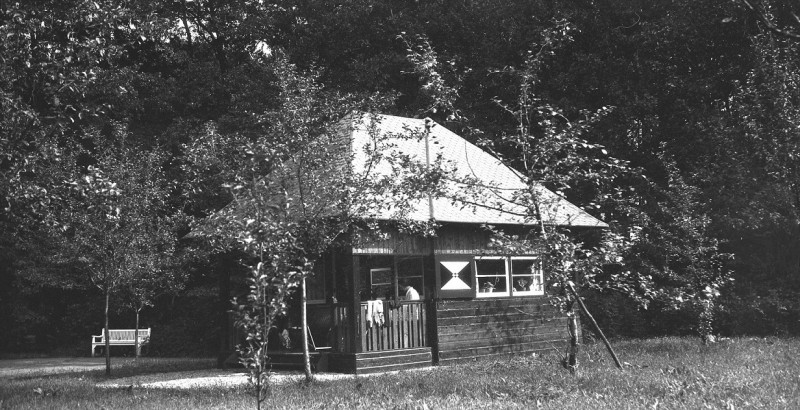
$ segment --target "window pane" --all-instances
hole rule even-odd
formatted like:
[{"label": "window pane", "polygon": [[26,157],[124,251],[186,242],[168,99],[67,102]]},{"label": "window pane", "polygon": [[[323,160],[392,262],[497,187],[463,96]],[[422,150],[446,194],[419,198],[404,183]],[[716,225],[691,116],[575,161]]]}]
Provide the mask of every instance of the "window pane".
[{"label": "window pane", "polygon": [[499,293],[506,294],[507,292],[506,280],[505,276],[501,277],[478,277],[479,291],[481,293]]},{"label": "window pane", "polygon": [[541,264],[539,260],[535,258],[521,258],[517,257],[511,259],[512,280],[513,292],[514,295],[539,295],[543,294],[543,276],[541,268]]},{"label": "window pane", "polygon": [[369,255],[367,256],[360,256],[361,286],[360,296],[362,301],[372,300],[379,298],[394,298],[393,267],[393,257],[388,255]]},{"label": "window pane", "polygon": [[387,299],[393,297],[394,284],[392,270],[391,268],[375,268],[370,269],[371,285],[371,293],[370,298],[371,300],[378,299]]},{"label": "window pane", "polygon": [[505,276],[505,260],[499,258],[497,259],[480,259],[476,260],[477,276]]},{"label": "window pane", "polygon": [[478,286],[479,296],[497,296],[508,295],[507,279],[505,258],[483,258],[475,260],[476,272]]}]

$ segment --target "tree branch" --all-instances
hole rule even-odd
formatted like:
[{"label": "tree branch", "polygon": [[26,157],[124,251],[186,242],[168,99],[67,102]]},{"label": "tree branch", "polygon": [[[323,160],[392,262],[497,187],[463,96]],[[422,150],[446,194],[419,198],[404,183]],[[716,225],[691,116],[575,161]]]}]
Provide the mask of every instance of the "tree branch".
[{"label": "tree branch", "polygon": [[[800,33],[783,29],[774,24],[765,14],[763,11],[757,9],[747,0],[741,0],[745,7],[753,13],[764,25],[768,30],[778,35],[789,38],[793,39],[800,40]],[[798,20],[797,16],[792,13],[796,20]]]}]

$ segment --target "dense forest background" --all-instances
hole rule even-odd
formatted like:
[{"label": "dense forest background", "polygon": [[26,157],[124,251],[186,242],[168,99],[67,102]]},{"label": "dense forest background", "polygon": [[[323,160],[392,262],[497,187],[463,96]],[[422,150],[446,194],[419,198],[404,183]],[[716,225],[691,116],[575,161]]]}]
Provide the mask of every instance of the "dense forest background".
[{"label": "dense forest background", "polygon": [[[603,110],[584,137],[627,163],[634,172],[616,181],[626,200],[588,203],[589,193],[573,188],[568,198],[623,232],[638,231],[625,266],[655,276],[658,285],[686,281],[709,247],[728,256],[717,269],[731,270],[735,280],[723,287],[714,327],[723,335],[797,334],[800,328],[800,56],[798,50],[800,24],[789,1],[672,0],[498,1],[359,0],[355,1],[135,0],[33,0],[16,3],[0,0],[0,233],[0,351],[88,354],[88,336],[102,328],[104,288],[113,280],[87,273],[86,260],[71,237],[92,209],[114,220],[114,187],[93,170],[100,164],[116,164],[126,178],[136,182],[136,169],[152,170],[160,187],[143,186],[136,201],[158,202],[158,207],[140,207],[139,214],[156,215],[159,228],[142,226],[139,236],[183,238],[193,223],[226,202],[222,165],[209,162],[200,170],[190,167],[193,141],[245,141],[263,128],[264,115],[279,99],[274,59],[314,76],[325,92],[390,114],[432,118],[474,142],[499,138],[517,126],[497,102],[519,98],[514,70],[549,43],[533,94],[574,121]],[[217,278],[231,263],[180,243],[163,240],[156,251],[180,255],[167,261],[145,260],[174,279],[145,295],[118,295],[112,304],[112,328],[133,327],[135,308],[142,311],[142,327],[159,326],[149,352],[167,355],[203,355],[216,353],[218,330]],[[690,311],[654,302],[645,311],[616,293],[598,292],[588,295],[590,306],[609,333],[630,337],[694,332]],[[423,44],[435,53],[440,78],[425,78],[408,58],[409,50]],[[438,85],[453,96],[447,110],[435,109]],[[64,183],[92,176],[76,191]],[[514,161],[513,149],[501,154]],[[99,225],[92,232],[110,232]]]}]

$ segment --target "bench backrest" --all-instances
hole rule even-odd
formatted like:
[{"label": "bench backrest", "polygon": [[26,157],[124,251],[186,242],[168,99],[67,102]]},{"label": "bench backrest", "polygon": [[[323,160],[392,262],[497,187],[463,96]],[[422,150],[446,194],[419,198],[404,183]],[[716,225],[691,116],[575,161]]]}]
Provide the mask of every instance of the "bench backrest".
[{"label": "bench backrest", "polygon": [[[135,329],[109,329],[109,339],[114,341],[129,340],[133,341],[135,338]],[[139,329],[139,340],[144,339],[150,337],[150,329]],[[104,333],[101,329],[100,335],[104,335]]]}]

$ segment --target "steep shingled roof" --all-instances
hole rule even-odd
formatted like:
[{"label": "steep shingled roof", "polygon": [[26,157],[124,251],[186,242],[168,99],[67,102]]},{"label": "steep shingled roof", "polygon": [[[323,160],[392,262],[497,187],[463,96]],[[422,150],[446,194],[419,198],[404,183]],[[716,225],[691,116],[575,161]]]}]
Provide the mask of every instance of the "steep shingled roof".
[{"label": "steep shingled roof", "polygon": [[[441,196],[413,202],[408,217],[413,220],[424,221],[431,219],[441,222],[449,222],[479,224],[533,224],[537,222],[526,207],[520,205],[519,195],[524,195],[527,189],[523,175],[504,164],[500,160],[451,131],[429,119],[415,119],[386,115],[363,115],[363,121],[354,121],[355,125],[347,130],[351,133],[354,172],[362,172],[368,162],[363,147],[374,143],[376,132],[381,142],[384,156],[403,155],[425,164],[438,164],[455,176],[448,181],[448,192]],[[535,193],[540,205],[540,211],[546,224],[563,226],[608,227],[605,223],[589,214],[560,196],[540,185],[535,185]],[[370,172],[380,175],[388,175],[392,168],[385,160],[371,166]],[[392,214],[387,210],[377,210],[371,217],[384,220],[392,220]]]}]

